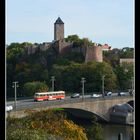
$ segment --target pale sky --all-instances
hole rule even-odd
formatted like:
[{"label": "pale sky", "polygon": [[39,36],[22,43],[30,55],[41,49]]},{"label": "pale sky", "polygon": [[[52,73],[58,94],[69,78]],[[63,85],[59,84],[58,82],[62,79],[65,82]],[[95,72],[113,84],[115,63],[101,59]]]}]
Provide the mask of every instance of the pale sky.
[{"label": "pale sky", "polygon": [[65,29],[65,38],[69,35],[77,34],[81,38],[85,37],[94,42],[102,44],[107,44],[113,47],[113,48],[134,47],[134,0],[6,0],[6,44],[10,45],[8,44],[15,42],[20,42],[18,43],[27,42],[35,43],[51,42],[54,38],[54,23],[59,15],[64,23]]}]

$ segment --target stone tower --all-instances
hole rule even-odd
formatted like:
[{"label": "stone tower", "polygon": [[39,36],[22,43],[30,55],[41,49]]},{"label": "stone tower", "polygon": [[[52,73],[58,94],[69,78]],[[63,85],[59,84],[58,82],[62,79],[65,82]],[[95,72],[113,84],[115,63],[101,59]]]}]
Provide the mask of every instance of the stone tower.
[{"label": "stone tower", "polygon": [[54,26],[54,39],[55,41],[58,40],[64,39],[64,23],[59,16],[58,19],[55,21]]},{"label": "stone tower", "polygon": [[102,48],[101,46],[93,46],[85,48],[88,49],[86,51],[85,62],[94,61],[99,62],[103,62]]}]

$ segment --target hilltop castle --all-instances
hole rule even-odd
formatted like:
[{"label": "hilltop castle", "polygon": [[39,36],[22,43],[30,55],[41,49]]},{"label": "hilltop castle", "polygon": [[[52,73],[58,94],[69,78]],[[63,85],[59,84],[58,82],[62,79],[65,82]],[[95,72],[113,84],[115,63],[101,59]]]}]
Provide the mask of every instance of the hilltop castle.
[{"label": "hilltop castle", "polygon": [[40,44],[34,44],[30,46],[26,46],[28,54],[32,54],[38,51],[45,51],[50,48],[52,48],[59,54],[57,55],[61,55],[72,51],[73,52],[78,52],[83,53],[83,54],[85,58],[85,62],[92,61],[102,62],[103,60],[102,51],[105,50],[109,50],[111,47],[106,44],[104,45],[100,45],[96,44],[92,46],[86,46],[77,48],[73,47],[73,42],[66,42],[64,38],[64,22],[60,19],[62,18],[58,17],[54,24],[54,40],[51,42],[47,42]]}]

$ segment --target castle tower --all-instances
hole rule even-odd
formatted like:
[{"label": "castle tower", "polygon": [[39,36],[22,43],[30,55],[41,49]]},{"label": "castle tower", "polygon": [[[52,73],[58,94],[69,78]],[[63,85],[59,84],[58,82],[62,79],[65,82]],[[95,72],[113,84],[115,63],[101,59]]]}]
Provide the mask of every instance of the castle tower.
[{"label": "castle tower", "polygon": [[103,56],[102,51],[102,47],[98,46],[90,46],[92,47],[87,47],[85,59],[85,62],[94,61],[99,62],[103,62]]},{"label": "castle tower", "polygon": [[64,23],[59,16],[58,19],[55,21],[54,26],[54,40],[57,40],[64,39]]}]

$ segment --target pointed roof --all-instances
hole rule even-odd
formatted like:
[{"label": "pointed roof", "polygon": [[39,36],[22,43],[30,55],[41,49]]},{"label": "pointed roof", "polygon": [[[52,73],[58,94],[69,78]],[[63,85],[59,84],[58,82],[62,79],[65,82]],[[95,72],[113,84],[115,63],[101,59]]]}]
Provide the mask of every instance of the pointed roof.
[{"label": "pointed roof", "polygon": [[55,22],[55,24],[64,24],[64,23],[59,16],[58,18]]}]

